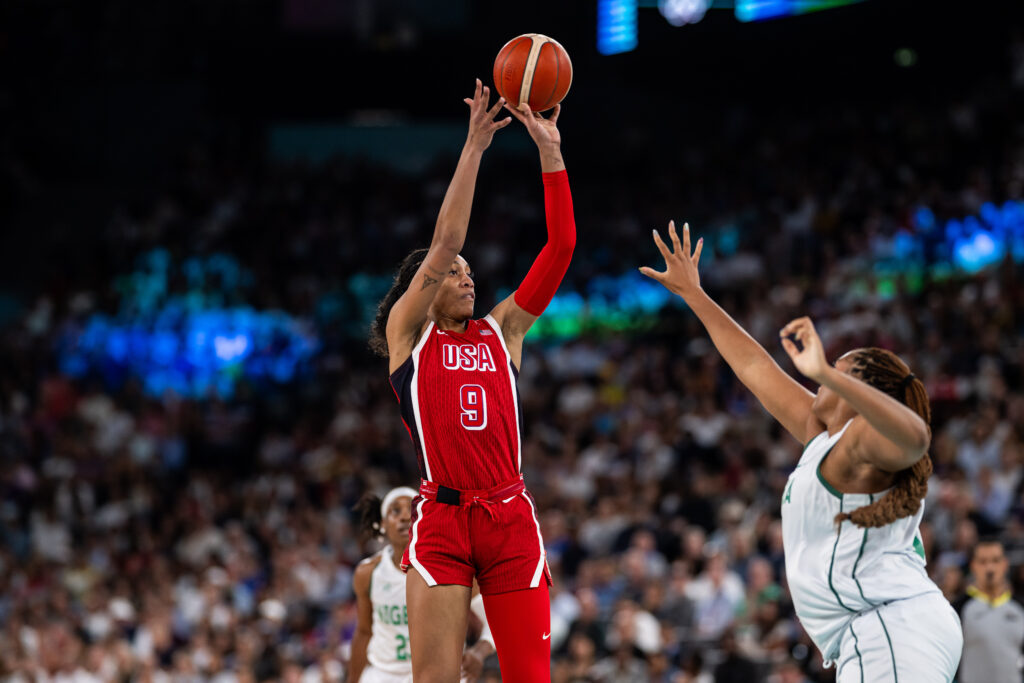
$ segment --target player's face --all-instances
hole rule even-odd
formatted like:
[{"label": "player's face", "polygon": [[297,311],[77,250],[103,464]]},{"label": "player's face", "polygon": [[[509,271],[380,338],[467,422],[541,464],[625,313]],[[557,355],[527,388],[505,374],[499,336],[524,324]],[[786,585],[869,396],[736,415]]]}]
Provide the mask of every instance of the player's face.
[{"label": "player's face", "polygon": [[[836,393],[824,386],[820,386],[812,404],[812,411],[819,420],[825,421],[825,417],[834,412],[839,405],[841,399]],[[849,373],[852,367],[852,360],[849,353],[836,361],[835,366],[838,371],[845,373]]]},{"label": "player's face", "polygon": [[1003,582],[1008,570],[1008,563],[1001,544],[995,543],[988,543],[977,546],[970,566],[971,572],[978,586],[984,589],[996,589]]},{"label": "player's face", "polygon": [[401,496],[392,501],[387,511],[387,515],[383,522],[384,535],[389,542],[395,545],[403,546],[407,544],[409,539],[409,531],[411,520],[411,498],[407,496]]},{"label": "player's face", "polygon": [[450,268],[434,300],[434,304],[439,314],[457,320],[466,320],[473,316],[475,301],[475,287],[472,271],[467,261],[462,256],[457,256]]}]

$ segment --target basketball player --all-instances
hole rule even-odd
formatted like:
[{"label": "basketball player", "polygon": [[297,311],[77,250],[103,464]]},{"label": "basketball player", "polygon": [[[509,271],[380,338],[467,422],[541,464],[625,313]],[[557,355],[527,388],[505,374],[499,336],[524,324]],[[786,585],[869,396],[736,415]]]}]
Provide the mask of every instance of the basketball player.
[{"label": "basketball player", "polygon": [[482,319],[473,319],[475,292],[471,266],[462,255],[479,163],[496,130],[510,121],[493,122],[502,100],[488,110],[488,90],[477,81],[475,97],[466,100],[471,110],[468,138],[440,210],[430,248],[413,252],[403,261],[390,291],[381,302],[371,332],[371,346],[389,359],[390,378],[418,457],[422,479],[412,518],[411,540],[401,565],[408,570],[407,591],[413,674],[417,683],[450,683],[458,678],[473,577],[478,580],[505,683],[550,681],[550,633],[549,574],[535,507],[521,476],[521,417],[516,380],[520,365],[524,335],[551,300],[568,267],[575,244],[575,228],[570,191],[560,147],[557,105],[550,119],[506,107],[524,125],[540,151],[548,240],[517,290]]},{"label": "basketball player", "polygon": [[[400,570],[400,560],[408,544],[412,500],[418,493],[409,487],[399,487],[390,491],[382,501],[374,495],[366,496],[357,507],[361,514],[361,529],[364,533],[382,536],[388,543],[383,549],[361,562],[354,573],[353,589],[357,599],[358,616],[347,677],[348,683],[411,683],[412,679],[406,596],[406,574]],[[481,620],[479,640],[463,655],[463,682],[475,683],[482,671],[483,662],[493,651],[492,638],[486,621],[481,596],[475,595],[471,603],[471,610]]]},{"label": "basketball player", "polygon": [[928,454],[930,407],[924,386],[898,357],[883,349],[865,348],[849,351],[830,366],[810,318],[795,319],[781,330],[782,345],[802,374],[821,386],[813,395],[781,369],[768,353],[701,289],[698,268],[702,239],[691,254],[689,228],[684,225],[682,243],[670,222],[671,251],[654,230],[654,241],[667,262],[664,273],[645,267],[639,270],[683,298],[707,329],[714,344],[738,377],[785,429],[806,446],[795,471],[789,477],[781,505],[787,578],[798,618],[829,664],[838,663],[837,680],[841,683],[895,681],[952,681],[964,645],[959,620],[937,586],[928,578],[919,530],[931,464]]}]

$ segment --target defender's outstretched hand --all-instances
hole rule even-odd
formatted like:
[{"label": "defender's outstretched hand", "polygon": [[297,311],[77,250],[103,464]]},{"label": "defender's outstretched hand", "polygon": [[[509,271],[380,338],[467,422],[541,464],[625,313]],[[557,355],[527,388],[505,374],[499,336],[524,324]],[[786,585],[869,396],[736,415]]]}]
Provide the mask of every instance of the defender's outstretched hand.
[{"label": "defender's outstretched hand", "polygon": [[539,113],[532,112],[527,103],[523,102],[518,109],[505,104],[505,108],[514,116],[523,123],[533,140],[542,151],[552,147],[556,148],[560,147],[560,134],[557,128],[557,122],[561,109],[561,104],[555,105],[553,112],[549,118],[545,118]]},{"label": "defender's outstretched hand", "polygon": [[[798,370],[807,378],[820,383],[825,374],[830,366],[826,359],[822,342],[810,318],[805,316],[789,322],[780,332],[781,342],[783,347],[793,361]],[[796,341],[799,341],[802,348],[798,348]]]},{"label": "defender's outstretched hand", "polygon": [[489,88],[483,85],[480,79],[476,79],[475,91],[473,98],[465,98],[464,102],[470,106],[470,121],[467,142],[481,152],[489,146],[496,131],[509,125],[512,119],[508,117],[498,121],[493,120],[505,102],[504,98],[499,98],[497,102],[489,108]]},{"label": "defender's outstretched hand", "polygon": [[665,259],[666,270],[661,272],[645,266],[639,269],[641,273],[657,281],[674,293],[686,299],[700,291],[700,283],[698,266],[703,244],[703,238],[698,239],[695,250],[691,251],[690,233],[688,223],[684,223],[682,243],[677,234],[674,221],[669,222],[669,233],[673,246],[672,250],[665,244],[657,230],[652,231],[655,244]]}]

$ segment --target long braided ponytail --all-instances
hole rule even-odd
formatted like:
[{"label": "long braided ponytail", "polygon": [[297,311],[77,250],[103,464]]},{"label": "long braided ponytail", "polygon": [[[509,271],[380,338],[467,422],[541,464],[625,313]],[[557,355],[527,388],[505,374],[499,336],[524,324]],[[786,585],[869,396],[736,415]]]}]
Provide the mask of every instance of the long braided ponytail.
[{"label": "long braided ponytail", "polygon": [[[849,356],[852,362],[851,374],[907,406],[921,417],[930,428],[930,403],[923,383],[911,374],[908,366],[892,352],[878,348],[866,348],[854,351]],[[841,513],[835,517],[837,525],[847,518],[861,528],[882,527],[898,519],[916,514],[928,489],[928,480],[932,472],[932,461],[926,452],[914,465],[897,473],[893,485],[888,494],[871,504],[857,509],[850,513]]]}]

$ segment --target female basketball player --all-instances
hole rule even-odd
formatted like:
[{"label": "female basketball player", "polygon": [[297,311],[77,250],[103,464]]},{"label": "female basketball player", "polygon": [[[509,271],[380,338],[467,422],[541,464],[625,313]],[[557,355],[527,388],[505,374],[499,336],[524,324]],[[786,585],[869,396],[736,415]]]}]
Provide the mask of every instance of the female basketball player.
[{"label": "female basketball player", "polygon": [[[400,570],[399,563],[408,544],[412,500],[418,493],[409,487],[399,487],[390,491],[383,500],[371,495],[364,497],[356,508],[361,514],[361,529],[365,535],[382,535],[389,545],[359,564],[354,574],[353,589],[357,599],[358,616],[347,677],[348,683],[412,683],[406,595],[406,575]],[[477,680],[482,670],[483,661],[491,654],[493,647],[480,596],[474,596],[470,609],[481,619],[481,632],[477,642],[463,656],[463,680],[471,683]]]},{"label": "female basketball player", "polygon": [[544,189],[548,241],[517,290],[482,319],[473,320],[475,292],[470,264],[459,254],[466,235],[479,162],[495,131],[511,120],[493,121],[502,100],[488,110],[488,90],[477,81],[475,97],[466,100],[471,109],[469,135],[439,213],[430,248],[411,253],[402,263],[390,292],[382,300],[371,333],[371,346],[389,359],[391,382],[418,455],[422,480],[414,506],[410,543],[405,555],[413,672],[417,683],[450,682],[457,679],[473,578],[479,583],[505,683],[550,681],[550,611],[546,557],[534,506],[521,477],[520,409],[516,384],[524,335],[551,300],[568,267],[575,244],[575,229],[569,185],[560,151],[559,106],[548,120],[529,111],[508,110],[524,124],[539,149]]},{"label": "female basketball player", "polygon": [[769,354],[700,288],[698,269],[702,239],[691,254],[689,229],[684,224],[682,244],[672,222],[668,228],[674,248],[670,251],[655,230],[654,241],[667,262],[664,273],[645,267],[639,270],[683,298],[708,330],[714,344],[738,377],[787,431],[807,447],[790,477],[781,502],[787,579],[799,620],[829,663],[838,662],[838,682],[952,681],[963,648],[959,620],[937,586],[928,578],[918,529],[932,463],[927,453],[930,442],[930,408],[924,386],[893,353],[873,347],[846,352],[832,367],[826,361],[821,342],[809,318],[795,319],[781,330],[782,345],[802,374],[821,386],[813,395],[778,367]]}]

